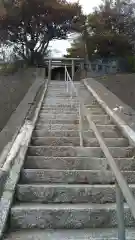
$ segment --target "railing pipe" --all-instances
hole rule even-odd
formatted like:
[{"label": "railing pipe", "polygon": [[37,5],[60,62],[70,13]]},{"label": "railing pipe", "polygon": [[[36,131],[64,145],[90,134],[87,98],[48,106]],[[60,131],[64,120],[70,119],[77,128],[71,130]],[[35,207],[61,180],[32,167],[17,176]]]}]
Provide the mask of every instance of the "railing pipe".
[{"label": "railing pipe", "polygon": [[81,110],[82,107],[80,102],[79,107],[79,127],[80,141],[80,146],[83,147],[83,122],[82,109]]},{"label": "railing pipe", "polygon": [[124,200],[123,195],[120,188],[118,182],[117,184],[117,180],[115,185],[116,187],[116,197],[117,213],[118,229],[118,239],[121,240],[126,240],[125,231],[124,215]]},{"label": "railing pipe", "polygon": [[[68,72],[66,66],[65,69],[67,76],[69,82],[70,82],[73,89],[76,94],[81,105],[79,109],[79,114],[82,118],[83,115],[85,115],[91,128],[94,132],[97,139],[102,150],[103,151],[106,158],[115,177],[116,181],[116,202],[117,210],[118,230],[118,239],[120,240],[124,240],[126,239],[125,235],[124,216],[124,206],[123,199],[124,197],[126,201],[135,220],[135,200],[133,195],[127,183],[122,174],[118,168],[116,163],[110,152],[110,151],[106,145],[102,136],[98,130],[94,122],[93,122],[91,117],[88,113],[86,108],[84,104],[82,104],[80,98],[72,80]],[[82,139],[80,139],[80,146],[83,146]]]},{"label": "railing pipe", "polygon": [[49,60],[49,67],[48,72],[48,76],[49,82],[51,79],[51,77],[52,73],[51,75],[52,71],[52,60]]},{"label": "railing pipe", "polygon": [[72,79],[73,81],[75,70],[75,63],[73,59],[72,61]]}]

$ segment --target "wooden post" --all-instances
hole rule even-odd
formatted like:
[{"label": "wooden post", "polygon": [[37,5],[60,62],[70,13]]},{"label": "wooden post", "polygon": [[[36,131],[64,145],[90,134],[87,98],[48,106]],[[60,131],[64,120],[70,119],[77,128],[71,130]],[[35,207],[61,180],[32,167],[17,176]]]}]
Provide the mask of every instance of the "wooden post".
[{"label": "wooden post", "polygon": [[52,59],[49,60],[49,64],[48,69],[49,67],[48,72],[48,78],[50,82],[51,78],[52,73],[51,75],[52,69]]},{"label": "wooden post", "polygon": [[73,59],[72,61],[72,80],[73,80],[75,72],[75,63]]}]

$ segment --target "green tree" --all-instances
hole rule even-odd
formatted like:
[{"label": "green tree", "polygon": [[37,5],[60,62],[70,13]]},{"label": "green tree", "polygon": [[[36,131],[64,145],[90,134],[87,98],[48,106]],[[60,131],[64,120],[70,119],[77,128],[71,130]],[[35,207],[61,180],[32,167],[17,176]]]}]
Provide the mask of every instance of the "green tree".
[{"label": "green tree", "polygon": [[117,10],[116,6],[111,6],[109,2],[108,4],[107,1],[105,4],[100,6],[98,10],[88,16],[88,21],[89,29],[91,37],[91,43],[93,43],[94,47],[95,50],[97,55],[102,57],[106,57],[117,56],[115,57],[122,56],[120,57],[125,56],[129,54],[132,50],[132,48],[128,40],[128,36],[125,33],[124,28],[125,30],[125,25],[124,21],[119,21],[120,19],[120,14]]},{"label": "green tree", "polygon": [[74,58],[78,57],[80,58],[84,58],[85,54],[85,50],[84,43],[82,40],[82,37],[80,36],[78,37],[74,40],[73,41],[71,44],[71,47],[67,49],[67,55],[66,53],[65,57],[72,58],[72,57]]},{"label": "green tree", "polygon": [[[88,45],[87,46],[87,50],[89,57],[90,60],[92,56],[99,57],[103,57],[105,58],[114,56],[117,57],[124,57],[132,54],[132,45],[130,41],[129,40],[129,34],[127,34],[131,26],[125,24],[125,16],[121,15],[116,6],[114,5],[109,4],[111,3],[105,1],[105,4],[103,1],[103,4],[98,7],[95,11],[87,16],[84,27],[80,29],[82,33],[82,38],[79,37],[77,41],[74,41],[70,48],[67,50],[69,55],[76,57],[82,53],[85,55],[84,48],[84,44]],[[128,23],[131,16],[131,13],[128,13]],[[86,30],[85,35],[84,34],[84,30]]]},{"label": "green tree", "polygon": [[48,0],[50,1],[42,0],[19,0],[17,1],[13,0],[11,1],[5,1],[4,6],[3,16],[1,13],[0,24],[1,38],[1,42],[5,44],[9,44],[14,46],[14,52],[31,65],[38,64],[42,64],[45,54],[48,48],[49,42],[54,39],[66,39],[67,35],[71,30],[73,17],[77,15],[81,15],[81,6],[77,3],[69,3],[65,0]]}]

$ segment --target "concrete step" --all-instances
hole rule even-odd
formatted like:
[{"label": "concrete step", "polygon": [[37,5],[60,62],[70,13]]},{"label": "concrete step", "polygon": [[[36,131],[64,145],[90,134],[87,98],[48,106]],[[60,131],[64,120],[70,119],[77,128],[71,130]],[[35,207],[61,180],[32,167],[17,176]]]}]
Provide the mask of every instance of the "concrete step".
[{"label": "concrete step", "polygon": [[[57,118],[54,114],[54,116],[48,115],[50,116],[43,117],[41,118],[40,116],[37,122],[37,124],[46,124],[50,123],[55,124],[72,124],[72,121],[74,124],[74,121],[79,121],[76,119],[79,119],[78,116],[67,116],[67,120],[66,117],[66,116],[62,114],[58,115],[57,114]],[[103,125],[107,124],[111,124],[111,121],[107,115],[92,115],[91,117],[93,121],[97,124],[103,124]],[[89,125],[86,121],[86,125],[89,126]],[[82,125],[85,126],[85,123]]]},{"label": "concrete step", "polygon": [[[104,228],[117,227],[117,219],[116,204],[58,204],[35,204],[27,203],[25,204],[17,204],[11,208],[10,220],[11,228],[16,229],[36,229],[34,228],[43,229],[73,229],[96,228]],[[125,205],[125,227],[134,227],[135,221],[131,215],[130,211],[127,205]]]},{"label": "concrete step", "polygon": [[[104,158],[99,158],[79,157],[53,157],[33,156],[27,156],[24,166],[24,168],[33,169],[48,169],[67,170],[99,170],[103,169],[106,164],[104,164],[108,161]],[[115,161],[118,166],[120,170],[130,170],[135,171],[135,159],[133,158],[115,158]]]},{"label": "concrete step", "polygon": [[[66,84],[65,81],[60,81],[62,82],[57,81],[53,82],[55,81],[51,81],[51,83],[50,81],[48,86],[50,91],[50,88],[56,89],[55,88],[57,89],[64,88],[65,88]],[[52,90],[53,89],[51,89],[51,90]]]},{"label": "concrete step", "polygon": [[[61,93],[61,90],[65,90],[66,93],[66,84],[64,83],[63,85],[59,84],[55,85],[48,85],[48,93],[51,93],[53,91],[59,91],[57,92]],[[62,91],[62,93],[63,93],[63,92]]]},{"label": "concrete step", "polygon": [[[88,185],[75,184],[71,185],[67,184],[18,184],[16,190],[16,200],[21,202],[25,202],[52,203],[83,203],[95,203],[100,204],[111,203],[115,203],[116,201],[116,190],[115,185]],[[135,186],[134,184],[129,186],[132,191],[133,195],[135,195]]]},{"label": "concrete step", "polygon": [[73,110],[79,109],[78,108],[79,104],[71,104],[73,105],[69,104],[65,104],[65,102],[63,102],[63,103],[56,106],[56,104],[42,104],[41,110],[51,109],[52,110],[61,109],[70,110],[68,111]]},{"label": "concrete step", "polygon": [[[33,133],[33,137],[79,137],[79,131],[69,130],[64,130],[58,131],[60,130],[52,131],[41,129],[38,130],[34,130]],[[106,131],[103,130],[99,128],[99,130],[103,137],[108,138],[120,138],[120,134],[113,130],[110,130],[106,128]],[[84,131],[83,134],[84,137],[91,138],[95,137],[94,133],[92,133],[94,132],[90,130],[88,131]]]},{"label": "concrete step", "polygon": [[[45,99],[44,100],[48,98],[53,98],[55,96],[59,98],[65,98],[65,99],[69,97],[70,97],[72,96],[68,93],[66,92],[68,91],[64,91],[60,93],[60,92],[56,90],[52,90],[49,94],[49,91],[48,94],[47,94]],[[72,98],[78,99],[78,97],[74,94],[73,93]]]},{"label": "concrete step", "polygon": [[[34,130],[33,133],[33,137],[79,137],[79,133],[78,131],[70,130],[64,130],[58,131],[60,130],[53,131],[41,129],[39,130]],[[94,136],[93,132],[91,130],[89,134],[91,138],[91,136]]]},{"label": "concrete step", "polygon": [[[49,92],[48,90],[47,96],[50,95],[52,95],[52,93],[57,92],[55,93],[62,94],[68,95],[70,93],[68,93],[66,88],[64,87],[66,86],[61,86],[63,87],[59,86],[55,88],[50,87]],[[76,97],[75,93],[74,94]]]},{"label": "concrete step", "polygon": [[47,96],[50,95],[55,92],[59,94],[66,94],[64,95],[68,94],[67,91],[66,86],[62,85],[64,86],[57,86],[55,87],[49,86],[49,90],[48,91]]},{"label": "concrete step", "polygon": [[[71,130],[79,130],[79,124],[76,123],[78,122],[68,124],[64,123],[63,124],[61,123],[58,124],[54,123],[52,125],[52,121],[51,123],[44,123],[36,124],[35,129],[44,129],[52,131],[57,131],[68,130],[66,131]],[[104,123],[104,125],[98,124],[97,127],[99,130],[106,131],[107,129],[110,130],[115,130],[116,132],[116,126],[112,124],[105,125]],[[86,131],[90,130],[90,125],[88,123],[84,123],[86,124],[83,124],[83,130]]]},{"label": "concrete step", "polygon": [[[49,230],[33,230],[35,229],[29,230],[22,230],[11,232],[5,236],[4,240],[118,240],[118,229],[116,228],[107,228],[102,229],[99,228],[95,229],[86,229],[80,230],[82,229],[77,229],[69,230],[71,229],[66,230],[62,229],[58,230],[59,229]],[[126,229],[126,240],[133,240],[135,239],[134,234],[135,229],[133,228],[130,228]]]},{"label": "concrete step", "polygon": [[[75,137],[70,138],[70,137],[63,138],[55,137],[35,137],[37,138],[32,138],[31,145],[38,146],[57,146],[80,146],[80,139],[78,136],[77,138]],[[123,138],[106,138],[104,139],[107,145],[107,146],[112,147],[121,147],[119,146],[125,147],[129,145],[127,140]],[[87,141],[84,137],[84,146],[87,147],[94,147],[99,146],[98,140],[95,138],[88,138]]]},{"label": "concrete step", "polygon": [[94,115],[103,114],[101,115],[105,114],[105,111],[103,109],[99,108],[90,108],[89,110],[90,114],[94,114],[92,115],[96,114]]},{"label": "concrete step", "polygon": [[80,146],[80,138],[78,137],[61,137],[63,138],[57,137],[40,137],[36,138],[32,138],[31,145],[38,146],[46,146],[44,145],[49,146],[49,145],[52,146],[65,146],[63,145],[68,146]]},{"label": "concrete step", "polygon": [[94,100],[93,102],[89,104],[85,104],[85,107],[89,109],[98,108],[102,109],[103,108],[99,105],[101,104],[99,104]]},{"label": "concrete step", "polygon": [[[117,127],[115,124],[111,123],[112,124],[104,124],[106,125],[100,124],[96,124],[96,126],[98,130],[102,135],[104,137],[108,135],[109,139],[110,137],[111,136],[111,137],[116,136],[118,136],[114,138],[121,137],[119,138],[123,137],[121,132]],[[91,130],[91,125],[87,124],[89,123],[85,121],[84,125],[83,123],[83,127],[85,130],[83,131],[87,132],[85,131]],[[111,135],[109,137],[108,133],[109,135],[109,131],[111,133],[112,131],[112,136]]]},{"label": "concrete step", "polygon": [[50,99],[46,99],[45,104],[49,104],[47,105],[51,104],[55,104],[57,106],[59,104],[63,104],[64,101],[64,104],[71,104],[69,105],[73,104],[77,104],[78,103],[79,104],[78,100],[72,99],[70,98],[65,100],[54,98]]},{"label": "concrete step", "polygon": [[75,105],[79,104],[79,100],[75,98],[71,98],[71,96],[66,98],[67,99],[62,100],[64,99],[54,96],[53,98],[46,98],[44,102],[43,101],[43,105],[51,105],[49,104],[54,105],[55,105],[55,106],[64,104],[65,105],[71,105],[71,104]]},{"label": "concrete step", "polygon": [[[21,183],[28,183],[26,184],[33,183],[54,183],[73,184],[114,184],[115,180],[115,178],[111,171],[107,170],[68,170],[40,169],[23,169],[21,173],[20,179]],[[125,178],[128,182],[129,183],[134,183],[135,181],[135,172],[133,171],[123,171],[122,173]]]},{"label": "concrete step", "polygon": [[77,117],[79,114],[79,108],[74,110],[69,111],[71,110],[59,109],[55,109],[51,110],[50,108],[46,108],[48,109],[41,110],[40,113],[41,116],[47,114],[56,114],[54,115],[60,114],[64,114],[69,115],[76,114]]},{"label": "concrete step", "polygon": [[62,101],[66,100],[70,100],[72,98],[74,100],[80,101],[78,99],[78,97],[65,94],[63,95],[59,95],[55,94],[55,92],[51,95],[53,96],[47,95],[48,96],[44,99],[43,103],[46,103],[46,100],[54,100],[54,99]]},{"label": "concrete step", "polygon": [[68,115],[64,113],[60,114],[55,114],[51,113],[53,114],[49,113],[43,114],[40,113],[38,120],[39,121],[50,120],[54,119],[57,120],[55,119],[60,120],[74,120],[79,119],[79,114],[76,113]]},{"label": "concrete step", "polygon": [[107,116],[109,115],[103,114],[105,115],[101,115],[97,114],[98,115],[91,115],[91,119],[92,119],[94,123],[99,124],[103,124],[103,125],[107,124],[111,124],[112,122],[112,120]]},{"label": "concrete step", "polygon": [[[129,145],[128,140],[123,138],[104,138],[104,140],[107,146],[110,147],[128,147]],[[95,138],[84,138],[84,142],[83,140],[84,145],[82,146],[87,147],[95,147],[100,146],[98,140]]]},{"label": "concrete step", "polygon": [[[66,104],[63,102],[64,103],[56,106],[54,103],[54,105],[50,105],[49,103],[49,105],[45,104],[42,105],[41,110],[59,110],[63,109],[64,111],[64,109],[72,111],[73,110],[78,109],[79,105],[80,104]],[[102,108],[98,105],[92,105],[89,107],[90,106],[85,104],[85,107],[89,109],[91,111],[95,111],[102,110]]]},{"label": "concrete step", "polygon": [[45,99],[44,98],[44,102],[46,102],[46,100],[50,99],[49,100],[53,99],[64,100],[64,99],[67,100],[71,98],[74,100],[80,101],[79,100],[77,96],[73,94],[74,95],[68,94],[66,93],[68,92],[63,91],[63,93],[59,93],[58,91],[52,91],[52,93],[47,95]]},{"label": "concrete step", "polygon": [[55,107],[51,108],[51,104],[49,108],[49,106],[47,107],[43,107],[40,109],[40,113],[47,113],[45,112],[50,113],[54,113],[59,114],[63,113],[61,114],[65,113],[66,115],[66,112],[71,112],[69,113],[75,114],[79,112],[79,105],[77,105],[74,107],[69,108],[67,107],[61,106],[60,108],[57,104],[57,107],[55,104]]},{"label": "concrete step", "polygon": [[52,81],[50,82],[48,88],[49,86],[49,91],[51,88],[51,91],[53,87],[53,89],[57,88],[55,89],[65,88],[66,86],[66,85],[65,81],[60,81],[62,82],[57,81],[56,80],[54,84],[54,81]]},{"label": "concrete step", "polygon": [[54,92],[55,92],[59,94],[63,94],[63,93],[67,94],[67,91],[66,86],[62,85],[64,86],[54,86],[56,87],[49,86],[49,90],[47,94],[47,96],[53,93]]},{"label": "concrete step", "polygon": [[37,125],[52,124],[57,124],[61,125],[59,124],[63,125],[64,124],[71,125],[76,124],[74,125],[79,124],[79,119],[70,119],[66,118],[68,119],[38,119],[37,124]]},{"label": "concrete step", "polygon": [[54,124],[50,123],[45,123],[47,124],[36,124],[35,129],[37,130],[42,129],[52,131],[57,131],[68,130],[66,131],[70,130],[74,130],[74,131],[79,129],[79,124],[72,124],[74,123],[70,124],[65,124],[67,123],[63,124],[53,123]]},{"label": "concrete step", "polygon": [[[27,154],[30,156],[43,156],[65,157],[104,157],[104,153],[102,151],[100,147],[84,147],[60,146],[29,146]],[[133,155],[133,148],[131,147],[109,147],[110,153],[111,153],[113,157],[117,158],[118,157],[124,157],[122,158],[128,157],[132,157]]]},{"label": "concrete step", "polygon": [[[66,92],[64,88],[61,92],[56,90],[52,90],[50,94],[49,92],[47,95],[47,98],[51,98],[55,97],[60,98],[67,98],[71,97],[71,94],[68,94],[67,91]],[[76,94],[73,94],[72,97],[76,99],[77,99]]]},{"label": "concrete step", "polygon": [[[114,131],[116,131],[119,135],[120,132],[117,127],[117,126],[112,123],[108,124],[104,124],[106,125],[102,124],[96,124],[97,129],[100,131],[105,131],[103,132],[107,131],[111,131],[109,130]],[[86,124],[86,126],[89,124],[86,123],[85,122],[84,127],[85,125]],[[91,127],[90,125],[89,128]]]},{"label": "concrete step", "polygon": [[[72,101],[75,101],[79,102],[78,96],[77,98],[74,94],[72,97],[72,94],[66,95],[68,94],[60,95],[56,94],[58,93],[53,93],[53,94],[52,96],[48,96],[45,98],[43,103],[47,103],[47,101],[55,101],[53,100],[59,101],[61,102],[71,100],[72,98]],[[86,98],[84,102],[87,100],[88,104],[91,103],[93,103],[94,99],[93,97],[90,98],[86,93],[85,96],[86,94],[85,98]],[[83,98],[82,99],[83,101]]]},{"label": "concrete step", "polygon": [[[79,108],[71,111],[63,109],[57,109],[57,108],[52,110],[51,108],[45,108],[46,109],[42,109],[40,112],[40,116],[42,117],[43,115],[43,117],[47,115],[45,114],[54,114],[56,115],[61,113],[64,114],[69,115],[70,118],[70,115],[74,114],[78,114],[79,112]],[[89,110],[90,114],[105,114],[105,112],[101,109],[100,108],[94,109],[95,108]]]},{"label": "concrete step", "polygon": [[[58,109],[65,108],[66,110],[69,109],[75,109],[79,107],[79,102],[73,103],[75,104],[71,103],[65,103],[65,101],[62,101],[62,103],[55,105],[57,104],[49,104],[43,103],[41,109],[49,109],[47,108],[55,110],[56,108]],[[101,109],[103,108],[98,104],[92,103],[94,104],[89,105],[85,103],[84,102],[85,107],[89,110],[98,109],[96,110]]]}]

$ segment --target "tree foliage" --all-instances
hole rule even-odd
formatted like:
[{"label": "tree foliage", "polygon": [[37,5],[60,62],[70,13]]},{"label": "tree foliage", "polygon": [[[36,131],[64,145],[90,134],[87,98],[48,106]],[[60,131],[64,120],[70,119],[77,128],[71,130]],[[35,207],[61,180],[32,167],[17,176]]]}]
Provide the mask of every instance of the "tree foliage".
[{"label": "tree foliage", "polygon": [[85,54],[84,41],[83,43],[82,38],[83,37],[80,36],[76,37],[76,39],[71,43],[71,47],[67,49],[67,54],[64,56],[70,58],[70,57],[77,58],[75,57],[84,58]]},{"label": "tree foliage", "polygon": [[86,33],[84,37],[84,31],[82,31],[82,38],[78,37],[78,42],[74,41],[70,48],[68,49],[68,53],[72,58],[72,56],[77,57],[80,53],[84,52],[84,41],[87,46],[87,50],[90,59],[93,56],[108,58],[109,57],[123,57],[132,54],[133,50],[132,45],[135,34],[134,28],[135,24],[135,17],[132,12],[133,6],[131,11],[131,2],[126,3],[123,5],[119,6],[119,10],[116,5],[110,4],[110,1],[108,2],[105,1],[105,3],[101,4],[94,12],[88,15],[85,23],[85,27],[87,31],[87,35]]},{"label": "tree foliage", "polygon": [[1,14],[0,22],[1,40],[2,43],[10,44],[14,46],[14,52],[30,64],[38,64],[42,63],[45,54],[48,48],[49,42],[54,39],[61,39],[66,38],[67,34],[71,29],[71,24],[74,16],[81,15],[81,6],[77,3],[69,3],[65,0],[17,0],[7,1],[4,5],[4,9],[3,14]]}]

